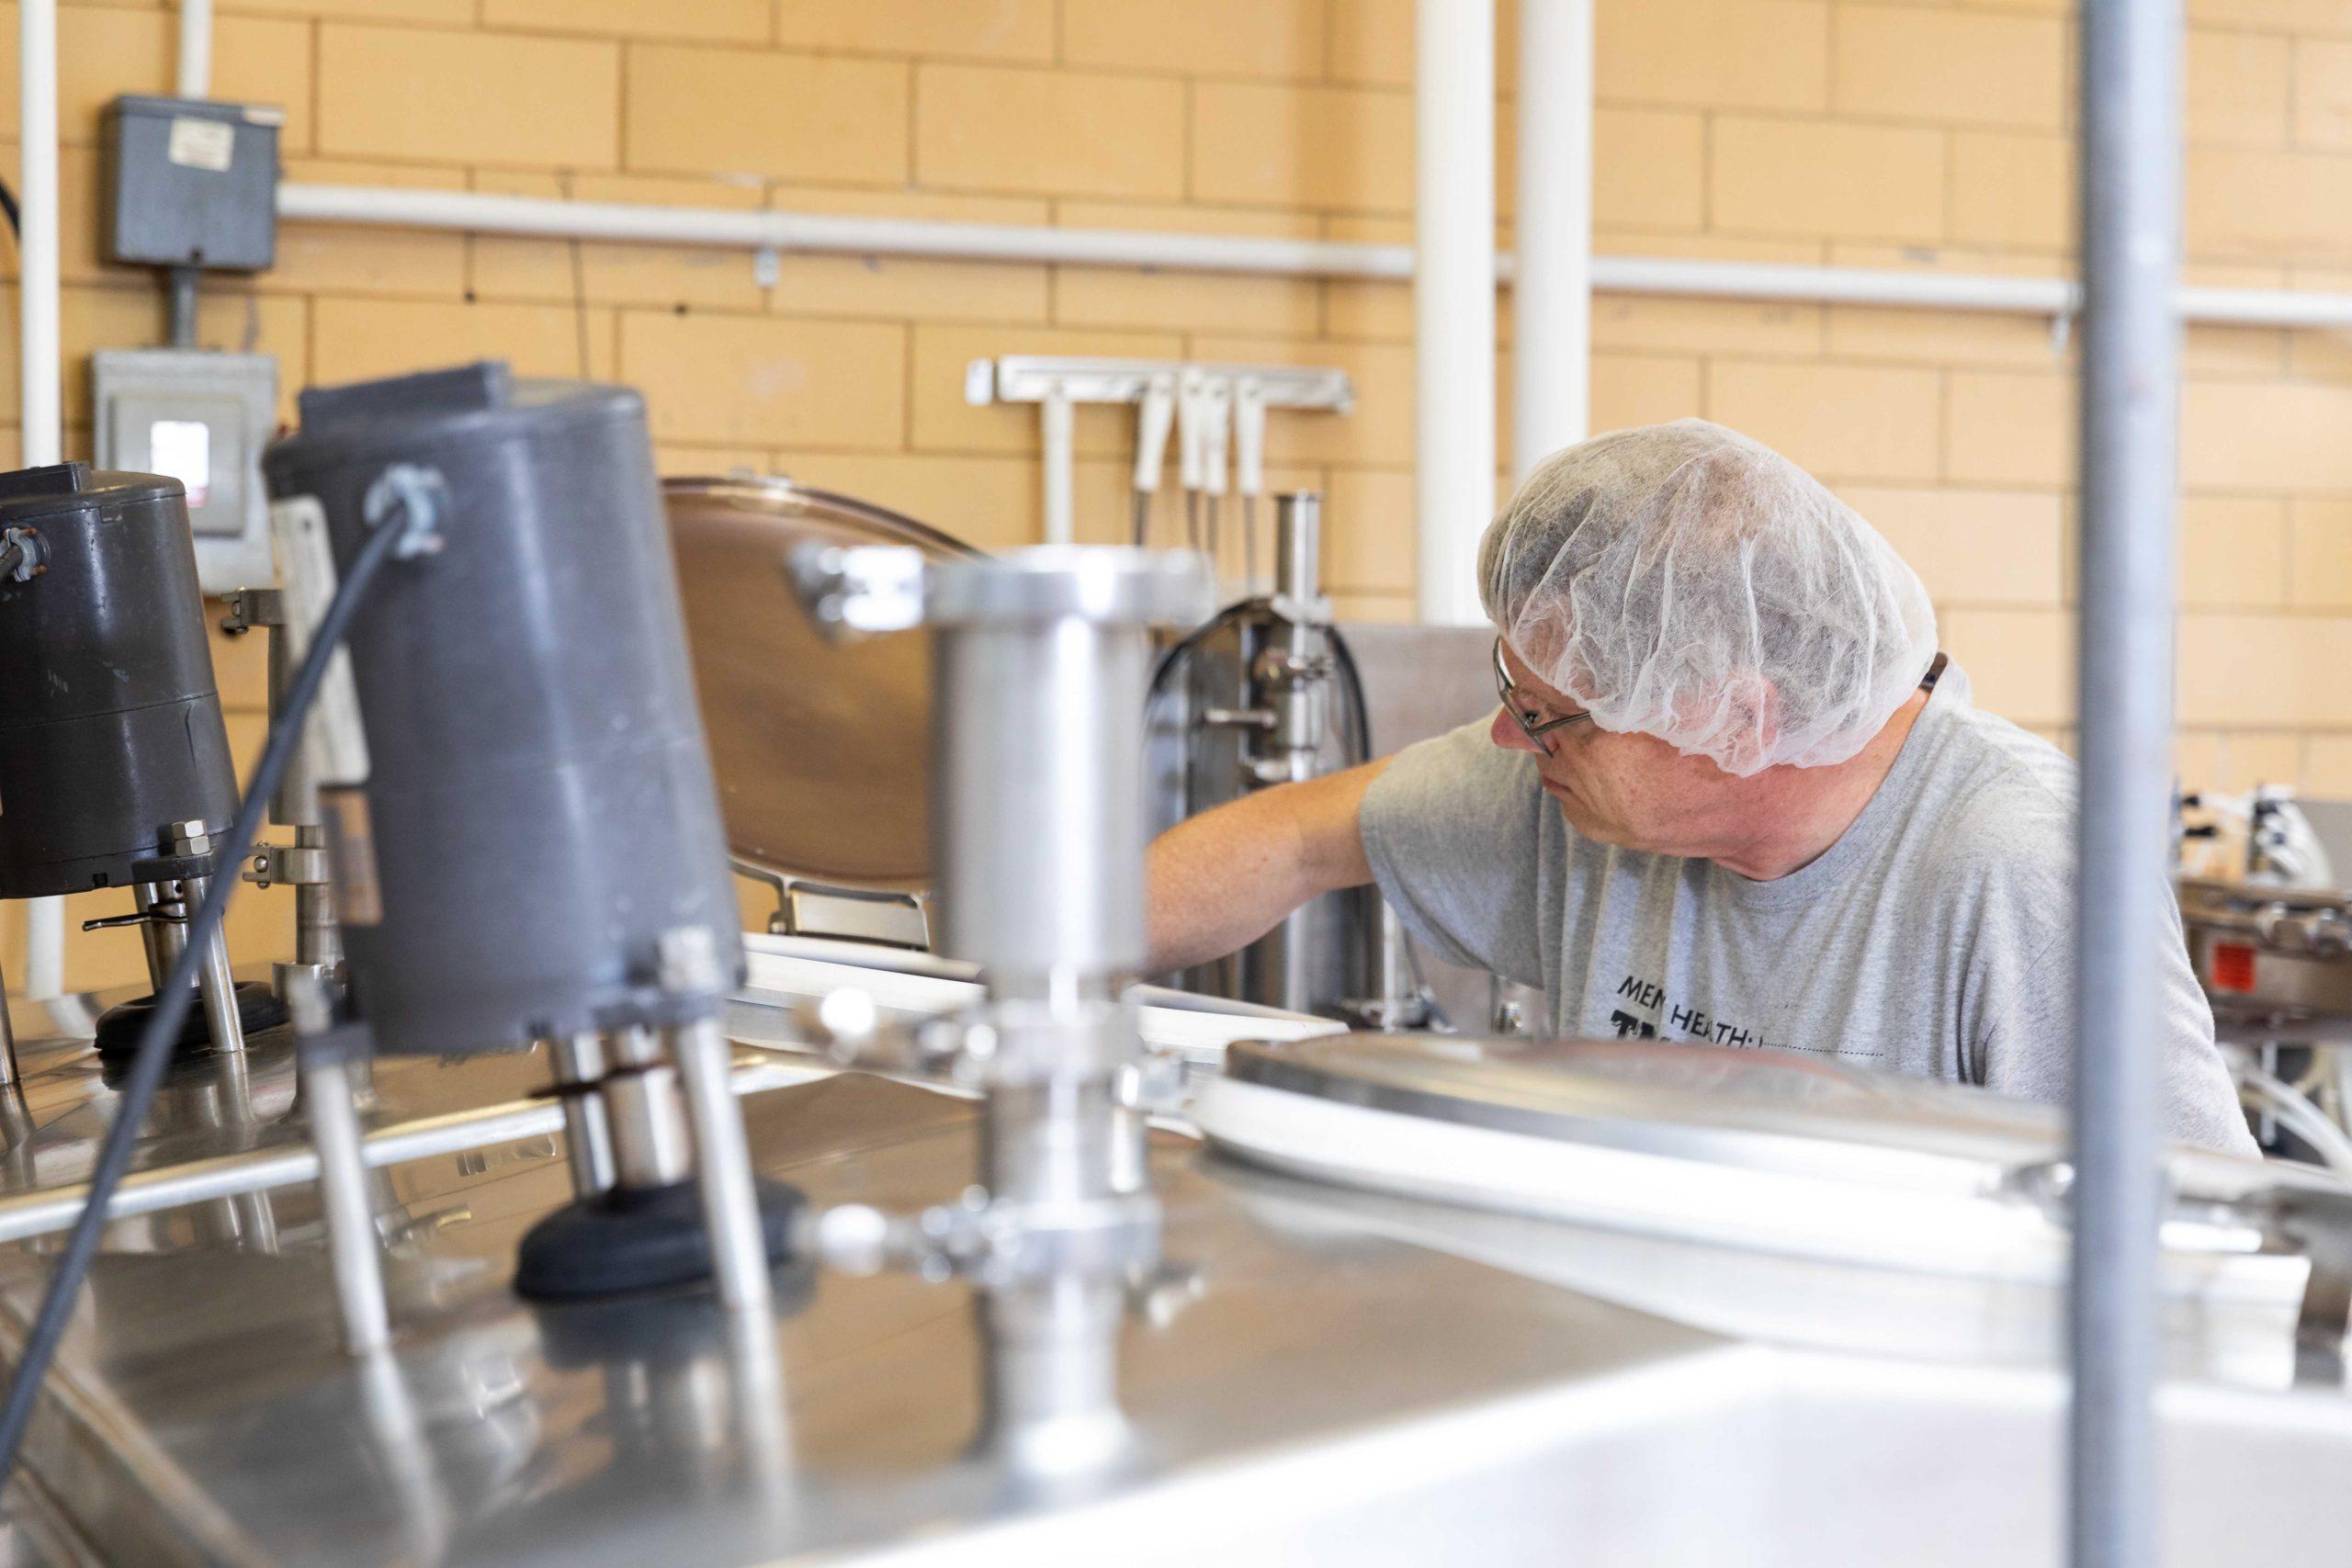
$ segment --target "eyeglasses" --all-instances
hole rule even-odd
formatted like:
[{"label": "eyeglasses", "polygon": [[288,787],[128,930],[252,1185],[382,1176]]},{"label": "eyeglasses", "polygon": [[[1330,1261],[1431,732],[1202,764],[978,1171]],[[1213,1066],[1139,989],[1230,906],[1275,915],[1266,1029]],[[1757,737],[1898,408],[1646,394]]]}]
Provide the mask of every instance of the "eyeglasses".
[{"label": "eyeglasses", "polygon": [[1493,647],[1493,658],[1498,697],[1502,706],[1532,745],[1548,755],[1552,750],[1542,738],[1550,733],[1591,718],[1589,712],[1581,712],[1548,718],[1541,718],[1533,708],[1523,708],[1503,657],[1503,638],[1498,635]]}]

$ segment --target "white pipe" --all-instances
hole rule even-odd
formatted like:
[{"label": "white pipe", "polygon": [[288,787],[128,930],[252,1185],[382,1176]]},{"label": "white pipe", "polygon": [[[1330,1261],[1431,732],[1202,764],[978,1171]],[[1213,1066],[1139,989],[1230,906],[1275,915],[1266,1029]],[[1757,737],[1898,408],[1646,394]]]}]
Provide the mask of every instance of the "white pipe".
[{"label": "white pipe", "polygon": [[1044,464],[1045,541],[1051,545],[1069,545],[1074,541],[1074,407],[1066,387],[1057,382],[1040,402],[1042,456]]},{"label": "white pipe", "polygon": [[[1216,273],[1403,280],[1412,276],[1412,249],[1402,245],[877,219],[603,203],[458,192],[288,183],[278,187],[279,217],[291,221],[834,254],[881,254],[1038,264],[1101,265]],[[1591,287],[1607,293],[1833,303],[2049,316],[2071,314],[2079,307],[2079,288],[2068,279],[1633,256],[1595,256]],[[2185,287],[2177,294],[2184,319],[2215,323],[2328,328],[2352,326],[2352,292]],[[1517,258],[1503,253],[1495,261],[1498,280],[1513,281]]]},{"label": "white pipe", "polygon": [[184,98],[207,98],[210,92],[212,39],[212,0],[180,0],[176,95]]},{"label": "white pipe", "polygon": [[[20,124],[19,237],[21,462],[28,467],[54,464],[62,458],[62,358],[60,344],[60,294],[56,23],[56,0],[24,0],[19,8]],[[55,998],[63,991],[63,901],[49,897],[27,904],[27,958],[23,973],[24,994],[36,1000]]]},{"label": "white pipe", "polygon": [[1547,454],[1583,439],[1589,432],[1593,59],[1593,0],[1521,0],[1520,10],[1517,209],[1518,272],[1514,301],[1514,388],[1510,470],[1519,481]]},{"label": "white pipe", "polygon": [[1417,0],[1415,66],[1415,220],[1416,508],[1419,525],[1417,615],[1424,624],[1469,625],[1483,621],[1474,570],[1476,541],[1493,512],[1496,462],[1496,298],[1494,74],[1493,0]]},{"label": "white pipe", "polygon": [[1336,242],[1091,230],[585,202],[446,191],[288,184],[279,186],[279,217],[290,220],[458,230],[477,233],[649,242],[725,248],[821,254],[874,254],[1015,262],[1165,267],[1182,270],[1406,278],[1412,271],[1407,247]]}]

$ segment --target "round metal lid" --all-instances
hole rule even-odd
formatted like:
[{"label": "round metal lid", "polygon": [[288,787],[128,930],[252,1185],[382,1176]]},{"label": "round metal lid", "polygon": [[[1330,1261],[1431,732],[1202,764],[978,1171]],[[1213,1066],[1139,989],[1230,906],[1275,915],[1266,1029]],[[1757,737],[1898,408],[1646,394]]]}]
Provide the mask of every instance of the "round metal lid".
[{"label": "round metal lid", "polygon": [[918,890],[929,883],[930,633],[922,630],[840,643],[826,640],[803,611],[782,564],[800,544],[912,546],[933,559],[950,562],[979,553],[945,535],[886,509],[777,479],[665,479],[662,487],[696,680],[729,846],[738,857],[787,875],[862,887]]},{"label": "round metal lid", "polygon": [[1777,1052],[1645,1041],[1546,1041],[1351,1034],[1283,1043],[1236,1044],[1227,1053],[1226,1072],[1233,1079],[1353,1105],[1509,1132],[1727,1164],[1871,1179],[1929,1179],[1927,1169],[1951,1161],[1983,1172],[2054,1159],[2063,1154],[2065,1121],[2057,1110],[1968,1089]]}]

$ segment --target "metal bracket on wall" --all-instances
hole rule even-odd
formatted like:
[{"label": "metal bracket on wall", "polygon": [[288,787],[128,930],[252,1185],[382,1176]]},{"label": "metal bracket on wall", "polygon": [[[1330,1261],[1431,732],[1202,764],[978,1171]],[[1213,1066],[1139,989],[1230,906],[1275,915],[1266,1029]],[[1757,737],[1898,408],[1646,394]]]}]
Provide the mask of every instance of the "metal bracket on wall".
[{"label": "metal bracket on wall", "polygon": [[[1074,538],[1073,470],[1074,467],[1073,406],[1080,403],[1143,405],[1151,388],[1185,380],[1195,386],[1216,383],[1257,408],[1351,412],[1353,386],[1346,372],[1335,368],[1071,356],[1007,355],[968,362],[964,394],[968,404],[1035,403],[1040,406],[1046,468],[1045,536],[1048,543],[1068,544]],[[1245,474],[1260,465],[1261,453],[1241,453]]]}]

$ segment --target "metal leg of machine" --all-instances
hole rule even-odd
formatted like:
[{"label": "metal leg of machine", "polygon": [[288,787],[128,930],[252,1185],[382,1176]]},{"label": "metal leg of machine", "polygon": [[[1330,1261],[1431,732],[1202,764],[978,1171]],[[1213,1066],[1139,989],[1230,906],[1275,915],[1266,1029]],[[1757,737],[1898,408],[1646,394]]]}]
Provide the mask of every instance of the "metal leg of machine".
[{"label": "metal leg of machine", "polygon": [[336,1029],[324,987],[312,977],[297,983],[293,1003],[300,1043],[298,1061],[300,1086],[319,1168],[319,1179],[335,1297],[345,1348],[362,1357],[390,1342],[390,1323],[377,1234],[348,1066],[356,1032]]},{"label": "metal leg of machine", "polygon": [[[670,1030],[671,1050],[683,1083],[695,1145],[695,1165],[717,1291],[723,1304],[735,1311],[763,1314],[770,1305],[769,1253],[740,1106],[729,1088],[730,1047],[714,1015],[707,1014]],[[663,937],[662,956],[664,988],[715,1008],[723,993],[726,980],[707,929],[683,926]]]}]

